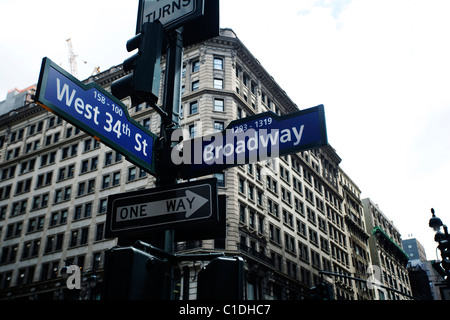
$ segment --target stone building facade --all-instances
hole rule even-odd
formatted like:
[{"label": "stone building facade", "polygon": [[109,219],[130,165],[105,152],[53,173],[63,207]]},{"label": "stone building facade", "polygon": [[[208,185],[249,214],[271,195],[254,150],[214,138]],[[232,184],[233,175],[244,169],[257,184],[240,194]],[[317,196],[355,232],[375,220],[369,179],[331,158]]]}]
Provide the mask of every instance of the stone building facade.
[{"label": "stone building facade", "polygon": [[[83,272],[96,272],[101,282],[84,297],[99,298],[106,250],[116,245],[117,239],[106,239],[104,235],[108,195],[154,187],[155,178],[129,162],[119,153],[102,144],[72,125],[29,101],[0,117],[0,298],[51,299],[75,298],[78,292],[66,288],[59,272],[64,265],[77,264]],[[368,246],[370,232],[364,219],[359,188],[339,166],[341,159],[330,145],[321,148],[228,169],[214,175],[218,179],[219,193],[227,196],[226,215],[226,238],[176,243],[177,253],[223,252],[227,255],[241,255],[245,261],[245,299],[304,299],[310,296],[309,288],[323,280],[332,283],[336,299],[374,299],[374,294],[364,284],[342,277],[321,275],[320,270],[362,277],[371,261]],[[183,62],[181,126],[189,137],[196,137],[223,130],[233,120],[267,111],[281,115],[297,111],[298,107],[230,29],[222,29],[219,36],[185,48]],[[196,299],[196,276],[203,264],[198,262],[183,262],[176,273],[179,286],[178,299]],[[123,99],[130,116],[158,136],[160,129],[160,116],[146,105],[132,106],[129,99]],[[112,82],[126,75],[119,65],[86,79],[85,83],[94,81],[109,91]]]}]

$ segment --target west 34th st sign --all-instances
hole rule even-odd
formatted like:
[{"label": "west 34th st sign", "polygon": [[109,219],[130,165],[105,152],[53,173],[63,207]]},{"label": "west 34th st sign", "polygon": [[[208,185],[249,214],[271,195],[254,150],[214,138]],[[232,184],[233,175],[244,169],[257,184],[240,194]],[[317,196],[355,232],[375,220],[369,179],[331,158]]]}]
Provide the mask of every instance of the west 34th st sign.
[{"label": "west 34th st sign", "polygon": [[158,137],[136,122],[128,115],[127,110],[121,101],[117,99],[95,83],[85,85],[47,58],[43,58],[42,66],[35,99],[38,104],[76,126],[110,147],[126,156],[128,160],[141,167],[155,176],[155,144]]}]

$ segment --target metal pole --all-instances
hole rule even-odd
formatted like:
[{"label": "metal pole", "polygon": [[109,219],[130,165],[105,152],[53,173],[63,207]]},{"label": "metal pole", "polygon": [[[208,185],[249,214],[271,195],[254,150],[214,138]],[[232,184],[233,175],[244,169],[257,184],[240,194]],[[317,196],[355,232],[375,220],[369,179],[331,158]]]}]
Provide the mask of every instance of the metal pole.
[{"label": "metal pole", "polygon": [[[163,110],[167,115],[161,115],[161,132],[160,136],[161,142],[159,152],[160,162],[168,162],[170,158],[170,151],[173,146],[171,139],[173,131],[179,128],[179,113],[181,102],[181,76],[183,53],[183,26],[173,31],[168,31],[167,36],[168,44],[167,49],[165,75],[163,97]],[[157,186],[167,186],[177,183],[177,179],[172,170],[160,170],[156,182]],[[164,247],[166,252],[173,254],[175,250],[174,237],[174,230],[165,230]],[[165,297],[170,300],[174,299],[173,269],[171,265],[168,274],[168,278]],[[164,168],[164,163],[160,163],[160,168]]]},{"label": "metal pole", "polygon": [[[363,279],[351,276],[345,274],[332,272],[323,270],[320,270],[319,273],[322,277],[323,274],[332,276],[341,277],[361,282],[367,283],[368,281],[367,279]],[[396,293],[407,297],[414,300],[420,300],[420,299],[402,292],[398,290],[394,289],[391,288],[382,284],[372,283],[372,285],[377,286]]]}]

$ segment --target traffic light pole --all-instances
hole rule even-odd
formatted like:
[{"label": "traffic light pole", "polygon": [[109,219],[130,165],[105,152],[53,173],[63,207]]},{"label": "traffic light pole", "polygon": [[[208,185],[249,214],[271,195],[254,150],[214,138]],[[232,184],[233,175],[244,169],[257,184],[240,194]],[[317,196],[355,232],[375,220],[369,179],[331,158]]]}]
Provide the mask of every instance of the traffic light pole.
[{"label": "traffic light pole", "polygon": [[[319,273],[320,274],[322,279],[323,275],[333,276],[337,277],[341,277],[365,283],[369,282],[368,281],[368,279],[363,279],[356,277],[350,276],[342,273],[338,273],[324,270],[320,270]],[[398,290],[391,288],[380,283],[376,283],[372,282],[371,284],[374,286],[377,286],[382,288],[404,296],[409,298],[413,300],[419,300],[419,299],[413,296],[407,294]]]},{"label": "traffic light pole", "polygon": [[[179,128],[179,113],[181,102],[181,74],[183,54],[183,27],[166,33],[168,45],[167,44],[166,64],[163,95],[163,106],[162,111],[167,115],[161,116],[160,147],[158,151],[159,155],[159,162],[157,172],[159,172],[156,182],[157,186],[163,186],[172,185],[177,183],[177,177],[173,174],[174,170],[168,170],[165,164],[170,163],[170,155],[173,145],[171,139],[173,131]],[[174,245],[174,230],[166,230],[165,235],[164,248],[166,252],[173,254],[175,250]],[[174,300],[173,268],[170,266],[165,294],[166,300]]]}]

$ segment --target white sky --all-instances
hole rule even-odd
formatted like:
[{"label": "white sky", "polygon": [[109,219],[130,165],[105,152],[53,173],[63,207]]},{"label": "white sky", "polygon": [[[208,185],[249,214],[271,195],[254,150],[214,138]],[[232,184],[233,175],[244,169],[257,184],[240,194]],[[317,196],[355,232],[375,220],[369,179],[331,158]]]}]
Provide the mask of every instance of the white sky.
[{"label": "white sky", "polygon": [[[297,105],[302,109],[324,104],[327,122],[329,141],[342,159],[341,166],[362,191],[362,197],[370,197],[393,222],[406,240],[412,233],[425,247],[428,259],[436,259],[436,245],[433,232],[428,226],[431,206],[444,223],[450,223],[449,183],[450,179],[450,105],[450,18],[450,0],[291,0],[221,0],[221,27],[230,27]],[[71,38],[77,58],[79,79],[86,79],[98,65],[102,71],[119,64],[130,55],[125,48],[126,41],[134,35],[136,22],[138,0],[73,0],[0,0],[0,100],[5,99],[7,91],[15,87],[23,89],[37,82],[42,58],[47,56],[69,71],[67,39]]]}]

